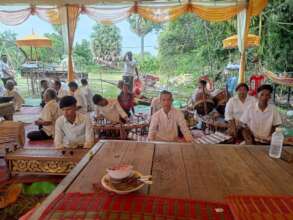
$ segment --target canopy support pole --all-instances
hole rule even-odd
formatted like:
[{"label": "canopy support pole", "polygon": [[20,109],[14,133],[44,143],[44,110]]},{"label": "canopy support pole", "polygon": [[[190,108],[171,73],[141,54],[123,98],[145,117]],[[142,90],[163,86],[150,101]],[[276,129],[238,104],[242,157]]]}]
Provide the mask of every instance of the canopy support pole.
[{"label": "canopy support pole", "polygon": [[247,13],[245,23],[245,28],[243,42],[244,40],[244,49],[242,53],[241,54],[240,62],[239,75],[238,81],[239,83],[243,83],[245,82],[245,78],[246,60],[246,53],[248,37],[249,29],[251,18],[252,4],[253,4],[251,0],[249,2],[248,0]]}]

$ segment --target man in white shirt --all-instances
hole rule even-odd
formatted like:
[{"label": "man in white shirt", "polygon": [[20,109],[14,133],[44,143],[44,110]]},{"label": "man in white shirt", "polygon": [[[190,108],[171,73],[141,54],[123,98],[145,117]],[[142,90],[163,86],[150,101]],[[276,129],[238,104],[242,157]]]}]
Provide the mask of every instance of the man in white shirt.
[{"label": "man in white shirt", "polygon": [[153,98],[151,102],[151,115],[152,115],[161,109],[162,105],[161,107],[160,96]]},{"label": "man in white shirt", "polygon": [[77,147],[89,148],[93,146],[94,142],[94,134],[91,120],[87,114],[82,114],[77,111],[77,103],[76,99],[72,96],[64,96],[60,101],[59,106],[63,113],[63,115],[58,118],[55,125],[55,134],[54,143],[56,148],[79,148]]},{"label": "man in white shirt", "polygon": [[78,112],[85,114],[88,112],[87,102],[86,98],[79,88],[78,89],[78,84],[75,82],[73,81],[68,83],[68,86],[71,94],[70,95],[74,96],[77,102],[77,108]]},{"label": "man in white shirt", "polygon": [[35,124],[39,126],[39,130],[37,131],[32,131],[28,133],[27,137],[31,140],[41,140],[52,139],[54,136],[55,127],[55,123],[57,119],[61,114],[58,104],[56,101],[57,96],[55,90],[50,88],[45,91],[44,96],[45,103],[46,103],[40,114],[39,120],[35,121]]},{"label": "man in white shirt", "polygon": [[124,70],[123,81],[129,85],[129,89],[132,93],[133,87],[133,83],[134,75],[135,73],[138,78],[138,71],[136,66],[136,62],[133,59],[132,53],[131,52],[127,52],[124,57],[123,62],[124,60]]},{"label": "man in white shirt", "polygon": [[93,101],[96,106],[96,111],[97,117],[102,116],[113,123],[124,123],[127,121],[128,117],[128,116],[124,110],[122,108],[117,100],[108,100],[98,94],[97,94],[93,96]]},{"label": "man in white shirt", "polygon": [[240,119],[241,122],[247,126],[242,132],[242,134],[245,140],[246,144],[252,144],[259,141],[262,142],[266,141],[269,142],[270,138],[276,127],[282,124],[281,118],[279,113],[274,105],[269,103],[273,89],[271,85],[265,84],[258,88],[257,93],[258,101],[254,104],[247,108],[245,110]]},{"label": "man in white shirt", "polygon": [[153,115],[151,119],[148,136],[148,140],[151,141],[155,140],[158,141],[179,141],[178,132],[178,126],[182,133],[186,142],[191,142],[193,139],[191,134],[187,126],[186,121],[182,112],[172,107],[173,98],[171,92],[165,90],[160,93],[160,99],[162,108]]},{"label": "man in white shirt", "polygon": [[229,99],[229,100],[225,108],[225,120],[228,122],[229,126],[229,134],[236,138],[237,137],[240,130],[239,125],[240,118],[243,114],[244,110],[253,104],[255,104],[256,100],[253,96],[248,96],[248,93],[249,89],[248,85],[244,83],[240,83],[236,88],[237,95]]},{"label": "man in white shirt", "polygon": [[83,79],[85,78],[81,79],[81,83],[82,85],[80,89],[82,93],[85,97],[87,101],[87,107],[88,112],[90,112],[94,110],[93,100],[92,102],[93,95],[91,89],[89,87],[87,79]]},{"label": "man in white shirt", "polygon": [[54,80],[54,82],[53,86],[57,93],[58,102],[62,97],[63,97],[68,95],[68,91],[62,88],[62,82],[61,84],[60,80]]}]

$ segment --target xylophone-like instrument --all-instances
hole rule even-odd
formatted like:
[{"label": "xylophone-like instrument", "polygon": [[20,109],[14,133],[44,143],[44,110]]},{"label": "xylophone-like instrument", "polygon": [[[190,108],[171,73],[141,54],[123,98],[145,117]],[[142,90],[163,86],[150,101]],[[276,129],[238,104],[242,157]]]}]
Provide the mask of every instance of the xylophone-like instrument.
[{"label": "xylophone-like instrument", "polygon": [[218,144],[225,143],[231,140],[232,138],[232,137],[223,133],[219,132],[215,132],[215,133],[207,135],[203,135],[202,137],[196,138],[194,140],[196,143],[201,144]]}]

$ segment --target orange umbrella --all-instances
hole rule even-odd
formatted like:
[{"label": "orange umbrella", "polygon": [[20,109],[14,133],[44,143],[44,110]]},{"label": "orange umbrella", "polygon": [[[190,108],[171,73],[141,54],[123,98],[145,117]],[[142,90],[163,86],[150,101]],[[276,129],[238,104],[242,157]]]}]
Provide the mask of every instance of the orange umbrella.
[{"label": "orange umbrella", "polygon": [[52,42],[49,38],[36,35],[37,34],[32,33],[32,34],[20,39],[16,40],[16,42],[17,46],[21,47],[22,46],[26,46],[38,48],[41,47],[52,47]]},{"label": "orange umbrella", "polygon": [[[237,48],[238,46],[238,42],[237,44],[238,38],[237,34],[227,38],[223,40],[223,48],[228,49]],[[248,34],[247,45],[248,48],[253,47],[255,47],[259,46],[260,42],[260,37],[252,34]]]}]

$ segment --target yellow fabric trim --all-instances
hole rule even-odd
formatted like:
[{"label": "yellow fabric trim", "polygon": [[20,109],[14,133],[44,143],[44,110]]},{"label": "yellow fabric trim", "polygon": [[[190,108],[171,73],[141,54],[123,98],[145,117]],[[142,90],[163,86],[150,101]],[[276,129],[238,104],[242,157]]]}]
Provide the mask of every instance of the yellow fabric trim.
[{"label": "yellow fabric trim", "polygon": [[250,0],[249,3],[251,6],[251,16],[256,16],[260,14],[267,5],[268,4],[268,0]]},{"label": "yellow fabric trim", "polygon": [[188,11],[188,6],[186,3],[186,5],[171,7],[163,7],[157,8],[153,7],[141,6],[137,6],[136,8],[136,12],[144,18],[156,23],[164,22],[173,20],[182,15]]},{"label": "yellow fabric trim", "polygon": [[191,4],[190,8],[190,12],[191,12],[197,15],[201,18],[205,20],[212,21],[223,21],[231,19],[234,16],[239,12],[245,8],[245,5],[239,5],[230,7],[216,8],[210,8],[201,6],[193,5]]}]

